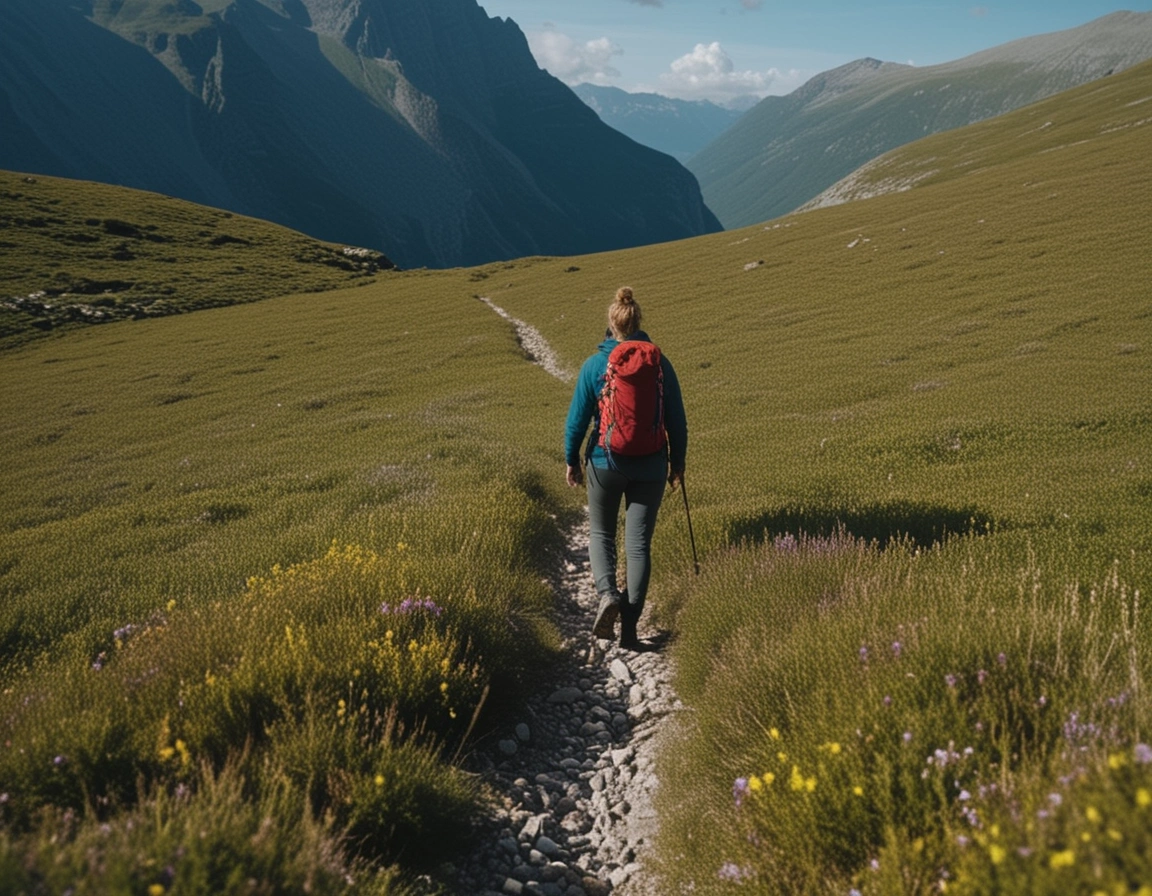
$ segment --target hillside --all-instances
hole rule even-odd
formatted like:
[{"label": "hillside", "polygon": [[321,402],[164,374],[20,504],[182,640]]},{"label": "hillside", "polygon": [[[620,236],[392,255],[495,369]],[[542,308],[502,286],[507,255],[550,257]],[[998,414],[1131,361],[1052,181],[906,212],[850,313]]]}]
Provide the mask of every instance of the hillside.
[{"label": "hillside", "polygon": [[652,93],[630,93],[617,88],[583,83],[572,88],[576,95],[598,114],[602,121],[639,143],[666,153],[683,162],[718,137],[740,118],[743,112],[723,107],[708,101],[691,101],[675,99]]},{"label": "hillside", "polygon": [[[996,119],[922,140],[897,155],[907,170],[939,172],[908,189],[692,240],[587,256],[526,258],[451,271],[397,271],[362,287],[77,330],[0,354],[0,794],[0,880],[54,893],[82,880],[104,890],[417,894],[422,874],[449,888],[453,853],[476,816],[492,821],[492,856],[526,856],[536,846],[586,848],[585,820],[517,837],[569,788],[586,801],[642,740],[659,743],[658,835],[634,856],[667,892],[904,892],[1010,893],[1136,892],[1150,877],[1152,619],[1143,607],[1152,584],[1152,428],[1147,399],[1152,334],[1144,228],[1152,197],[1152,64],[1142,64]],[[560,441],[571,386],[536,365],[506,314],[536,328],[569,371],[594,349],[614,290],[633,285],[649,331],[678,371],[690,422],[687,483],[702,573],[694,575],[681,496],[668,494],[655,535],[651,617],[671,633],[680,707],[661,720],[588,718],[589,733],[612,747],[602,769],[573,757],[552,790],[517,784],[504,809],[483,800],[480,755],[492,751],[513,783],[522,768],[497,745],[512,729],[508,712],[567,662],[598,682],[610,674],[578,640],[564,657],[557,619],[572,619],[551,582],[584,571],[558,548],[585,517],[585,494],[564,486]],[[578,717],[553,701],[539,723]],[[612,803],[606,824],[632,810]]]},{"label": "hillside", "polygon": [[787,97],[768,97],[747,113],[735,126],[692,158],[688,166],[699,179],[706,201],[727,228],[745,226],[793,211],[871,159],[891,149],[930,134],[993,117],[1130,66],[1152,56],[1152,13],[1118,12],[1071,30],[1019,40],[946,64],[919,68],[863,59],[817,77]]},{"label": "hillside", "polygon": [[428,4],[414,0],[214,0],[202,3],[12,0],[0,9],[0,168],[113,183],[149,190],[280,223],[315,237],[380,250],[404,267],[445,267],[531,254],[597,251],[686,237],[719,229],[691,175],[671,158],[639,146],[606,126],[560,82],[538,68],[514,22],[489,18],[475,0]]},{"label": "hillside", "polygon": [[106,185],[0,171],[0,347],[9,346],[34,334],[64,327],[161,316],[267,298],[290,292],[317,292],[354,284],[394,266],[384,255],[370,250],[327,244],[269,223],[151,193]]}]

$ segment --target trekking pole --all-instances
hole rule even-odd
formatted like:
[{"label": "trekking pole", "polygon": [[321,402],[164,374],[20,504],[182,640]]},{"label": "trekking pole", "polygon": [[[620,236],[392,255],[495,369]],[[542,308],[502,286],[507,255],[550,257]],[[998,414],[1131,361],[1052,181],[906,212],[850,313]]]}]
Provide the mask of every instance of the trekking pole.
[{"label": "trekking pole", "polygon": [[690,514],[689,505],[686,491],[684,473],[680,473],[680,486],[683,497],[693,556],[695,573],[698,577],[700,573],[700,569]]}]

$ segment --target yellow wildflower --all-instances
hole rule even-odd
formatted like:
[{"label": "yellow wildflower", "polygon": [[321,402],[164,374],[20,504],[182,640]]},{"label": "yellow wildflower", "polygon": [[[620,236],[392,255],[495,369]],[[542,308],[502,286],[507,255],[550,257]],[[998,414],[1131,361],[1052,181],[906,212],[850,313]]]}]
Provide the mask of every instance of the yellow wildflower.
[{"label": "yellow wildflower", "polygon": [[766,772],[762,777],[763,782],[765,786],[770,786],[774,783],[775,777],[774,773],[770,772]]},{"label": "yellow wildflower", "polygon": [[1115,753],[1110,755],[1109,756],[1107,761],[1110,769],[1117,770],[1121,768],[1127,764],[1127,756],[1122,753]]},{"label": "yellow wildflower", "polygon": [[1058,869],[1072,866],[1075,862],[1075,855],[1073,850],[1069,849],[1054,853],[1049,857],[1049,866],[1053,869]]},{"label": "yellow wildflower", "polygon": [[165,889],[161,884],[157,883],[149,886],[148,891],[149,896],[163,896]]},{"label": "yellow wildflower", "polygon": [[777,759],[782,763],[787,761],[788,757],[786,753],[782,752],[777,752]]},{"label": "yellow wildflower", "polygon": [[1094,806],[1090,806],[1086,809],[1085,814],[1087,820],[1093,823],[1098,823],[1101,819],[1099,811]]},{"label": "yellow wildflower", "polygon": [[772,740],[780,740],[780,732],[776,727],[772,727],[769,731],[769,735]]},{"label": "yellow wildflower", "polygon": [[841,745],[836,742],[831,742],[821,745],[820,749],[826,751],[831,755],[838,755],[841,751]]},{"label": "yellow wildflower", "polygon": [[167,611],[170,612],[174,610],[177,604],[176,599],[170,599],[166,605]]},{"label": "yellow wildflower", "polygon": [[1114,829],[1108,829],[1106,833],[1109,838],[1115,842],[1122,842],[1123,838],[1122,833]]},{"label": "yellow wildflower", "polygon": [[805,783],[804,779],[797,765],[793,765],[792,768],[790,778],[790,788],[794,791],[801,791],[804,789]]},{"label": "yellow wildflower", "polygon": [[1137,807],[1145,808],[1152,804],[1152,795],[1147,788],[1139,788],[1136,792],[1135,796]]},{"label": "yellow wildflower", "polygon": [[1007,850],[998,844],[992,844],[989,848],[989,856],[991,861],[994,865],[998,865],[1002,863],[1007,854]]},{"label": "yellow wildflower", "polygon": [[862,797],[864,793],[863,789],[860,785],[855,785],[852,789],[853,794],[858,797]]},{"label": "yellow wildflower", "polygon": [[374,784],[378,787],[382,787],[385,783],[385,778],[381,773],[377,773],[374,778]]},{"label": "yellow wildflower", "polygon": [[748,783],[748,787],[751,792],[760,792],[763,788],[763,783],[759,777],[754,775],[749,778]]},{"label": "yellow wildflower", "polygon": [[448,682],[442,681],[440,685],[440,691],[445,694],[448,692],[449,688]]},{"label": "yellow wildflower", "polygon": [[170,759],[175,755],[175,749],[171,747],[165,747],[159,750],[159,758],[163,761]]},{"label": "yellow wildflower", "polygon": [[1083,842],[1087,843],[1091,842],[1092,838],[1091,833],[1087,832],[1083,832],[1080,837]]}]

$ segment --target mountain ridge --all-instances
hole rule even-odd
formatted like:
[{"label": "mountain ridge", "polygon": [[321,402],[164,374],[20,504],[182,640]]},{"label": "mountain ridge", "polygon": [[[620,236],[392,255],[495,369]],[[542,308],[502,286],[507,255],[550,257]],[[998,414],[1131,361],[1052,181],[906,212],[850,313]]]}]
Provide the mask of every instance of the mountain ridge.
[{"label": "mountain ridge", "polygon": [[1021,39],[940,65],[921,68],[863,59],[819,75],[786,97],[768,97],[687,163],[699,180],[707,203],[728,228],[744,226],[792,212],[868,161],[889,150],[929,134],[993,117],[1152,57],[1152,13],[1117,12],[1070,30]]},{"label": "mountain ridge", "polygon": [[666,153],[683,162],[722,133],[742,116],[745,110],[727,108],[705,100],[689,101],[646,92],[631,93],[614,87],[582,83],[571,88],[583,102],[595,111],[604,122],[637,142]]},{"label": "mountain ridge", "polygon": [[704,204],[694,177],[674,160],[624,138],[606,126],[559,82],[537,67],[522,33],[512,20],[491,19],[474,0],[455,0],[430,6],[413,0],[202,0],[118,2],[114,0],[13,0],[0,9],[0,124],[15,139],[0,142],[0,167],[134,186],[273,221],[322,239],[377,248],[403,266],[445,267],[536,254],[571,254],[672,240],[721,229]]}]

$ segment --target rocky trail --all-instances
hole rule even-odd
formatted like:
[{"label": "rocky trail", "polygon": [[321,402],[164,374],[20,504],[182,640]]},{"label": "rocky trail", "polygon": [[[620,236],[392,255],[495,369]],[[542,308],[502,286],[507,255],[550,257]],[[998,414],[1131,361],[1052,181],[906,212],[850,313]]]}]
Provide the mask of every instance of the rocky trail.
[{"label": "rocky trail", "polygon": [[668,716],[684,709],[671,687],[672,671],[660,634],[640,624],[640,636],[649,649],[644,652],[625,651],[611,642],[594,640],[591,634],[597,599],[589,570],[586,525],[570,533],[563,569],[557,577],[557,621],[564,639],[564,661],[542,678],[541,690],[529,699],[521,721],[491,735],[474,756],[499,802],[487,820],[475,851],[461,866],[458,892],[472,896],[606,896],[654,896],[663,892],[651,868],[652,842],[658,825],[652,801],[658,786],[654,757],[672,726]]}]

